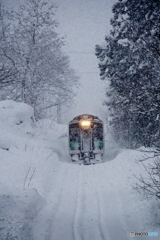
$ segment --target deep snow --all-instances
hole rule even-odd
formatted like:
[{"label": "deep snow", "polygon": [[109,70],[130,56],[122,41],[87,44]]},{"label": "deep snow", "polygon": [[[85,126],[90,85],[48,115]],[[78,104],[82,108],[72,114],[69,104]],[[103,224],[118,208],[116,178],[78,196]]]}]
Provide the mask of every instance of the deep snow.
[{"label": "deep snow", "polygon": [[[50,120],[44,120],[37,124],[34,121],[33,110],[30,106],[10,101],[4,101],[0,103],[0,129],[1,133],[0,140],[0,240],[11,240],[15,239],[22,240],[88,240],[92,239],[97,240],[120,240],[131,239],[130,234],[131,231],[140,232],[159,231],[159,226],[158,211],[155,199],[147,201],[131,187],[135,185],[137,180],[133,175],[139,176],[141,174],[145,176],[144,168],[135,161],[141,158],[143,154],[139,151],[122,149],[117,145],[111,137],[108,130],[106,128],[106,138],[104,162],[100,164],[92,165],[88,166],[73,164],[70,161],[67,144],[67,126],[58,124]],[[136,237],[133,239],[146,239],[146,237]]]}]

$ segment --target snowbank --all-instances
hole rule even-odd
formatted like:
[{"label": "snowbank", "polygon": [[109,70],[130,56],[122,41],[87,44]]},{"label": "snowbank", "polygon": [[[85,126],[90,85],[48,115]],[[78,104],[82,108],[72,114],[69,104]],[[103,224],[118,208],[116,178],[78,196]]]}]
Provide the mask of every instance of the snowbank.
[{"label": "snowbank", "polygon": [[50,128],[49,125],[46,120],[41,126],[37,124],[35,129],[34,115],[33,108],[26,104],[9,100],[0,102],[0,180],[0,240],[23,240],[29,240],[33,239],[33,222],[41,208],[46,204],[44,198],[52,182],[52,177],[54,169],[53,160],[58,164],[58,158],[53,148],[55,139],[61,136],[65,130],[64,126],[60,126],[54,122]]},{"label": "snowbank", "polygon": [[[9,100],[0,102],[0,240],[23,240],[27,240],[32,239],[32,224],[35,217],[44,204],[44,200],[32,186],[30,185],[34,177],[36,166],[34,159],[37,159],[38,146],[33,139],[34,127],[33,129],[34,119],[34,115],[33,108],[28,105],[23,103],[19,103]],[[34,151],[35,147],[36,149],[36,157]],[[43,157],[42,151],[41,156]]]},{"label": "snowbank", "polygon": [[43,199],[38,193],[35,189],[29,190],[21,191],[15,188],[12,188],[12,190],[6,186],[0,184],[0,240],[12,239],[12,240],[16,239],[17,240],[27,240],[32,239],[32,223],[33,221],[36,217],[39,211],[43,206],[44,205],[44,201]]},{"label": "snowbank", "polygon": [[60,138],[64,136],[67,136],[68,131],[67,130],[67,125],[59,124],[53,120],[49,119],[44,119],[39,121],[38,120],[37,126],[41,129],[42,133],[42,135],[43,133],[45,137],[46,135],[46,139],[49,140],[53,141],[54,138],[54,140]]},{"label": "snowbank", "polygon": [[1,131],[0,138],[0,148],[7,150],[9,150],[11,146],[12,138],[12,133],[18,131],[24,132],[30,134],[34,131],[32,127],[34,122],[34,115],[33,108],[30,106],[24,103],[18,103],[14,101],[10,100],[5,100],[7,101],[0,101],[0,133]]},{"label": "snowbank", "polygon": [[34,112],[32,107],[24,103],[19,103],[11,100],[8,100],[4,101],[0,101],[0,120],[7,123],[11,125],[20,125],[22,124],[23,126],[30,125],[28,126],[32,125],[32,124],[34,120]]}]

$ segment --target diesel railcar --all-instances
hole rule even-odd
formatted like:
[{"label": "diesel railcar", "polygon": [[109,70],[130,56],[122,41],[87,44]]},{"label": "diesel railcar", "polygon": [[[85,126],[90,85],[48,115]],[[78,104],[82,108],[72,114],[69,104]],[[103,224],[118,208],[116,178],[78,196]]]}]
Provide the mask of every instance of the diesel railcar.
[{"label": "diesel railcar", "polygon": [[68,126],[69,134],[69,153],[71,157],[71,161],[77,163],[81,164],[82,163],[87,165],[90,164],[94,164],[98,162],[102,162],[103,160],[104,148],[104,125],[102,120],[101,120],[96,116],[95,116],[88,114],[84,114],[82,115],[76,116],[73,120],[69,122],[69,128]]}]

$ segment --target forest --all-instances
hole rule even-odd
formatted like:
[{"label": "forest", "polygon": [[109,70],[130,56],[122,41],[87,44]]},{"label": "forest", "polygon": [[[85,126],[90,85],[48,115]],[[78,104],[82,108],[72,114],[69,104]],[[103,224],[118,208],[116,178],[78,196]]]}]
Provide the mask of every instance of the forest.
[{"label": "forest", "polygon": [[107,92],[107,97],[106,104],[109,108],[112,118],[110,123],[116,137],[120,140],[125,142],[127,146],[132,148],[140,146],[152,147],[153,146],[160,147],[160,62],[160,1],[152,0],[137,0],[133,1],[129,0],[119,0],[113,7],[113,17],[111,20],[111,24],[112,28],[109,36],[106,36],[105,41],[105,46],[96,45],[96,55],[99,60],[100,75],[102,79],[110,82],[110,88]]}]

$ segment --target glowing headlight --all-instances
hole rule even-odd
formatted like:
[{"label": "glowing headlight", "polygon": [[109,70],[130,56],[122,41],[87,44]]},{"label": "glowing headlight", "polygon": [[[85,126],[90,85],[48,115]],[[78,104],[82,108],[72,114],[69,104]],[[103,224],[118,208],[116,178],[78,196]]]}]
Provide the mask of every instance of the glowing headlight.
[{"label": "glowing headlight", "polygon": [[80,122],[80,126],[85,128],[89,128],[91,125],[91,121],[87,120],[83,120]]}]

